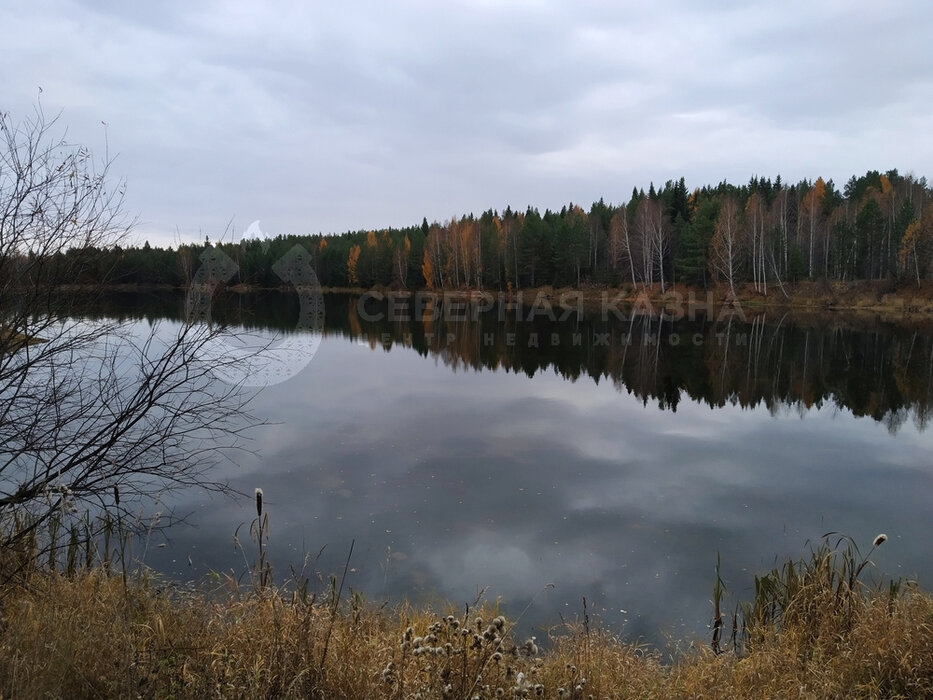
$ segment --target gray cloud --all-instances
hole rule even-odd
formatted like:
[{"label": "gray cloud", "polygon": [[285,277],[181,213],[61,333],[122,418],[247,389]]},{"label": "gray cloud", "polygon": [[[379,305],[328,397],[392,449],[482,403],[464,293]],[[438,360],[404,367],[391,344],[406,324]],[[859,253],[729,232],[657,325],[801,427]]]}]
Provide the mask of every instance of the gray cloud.
[{"label": "gray cloud", "polygon": [[928,133],[933,125],[933,55],[924,48],[933,27],[933,9],[924,4],[676,2],[639,7],[601,3],[511,2],[279,4],[274,11],[245,3],[184,4],[79,3],[62,0],[52,4],[6,3],[0,17],[7,30],[0,76],[5,87],[2,108],[21,115],[31,108],[41,85],[43,106],[51,113],[61,110],[71,138],[102,152],[105,137],[129,186],[128,207],[140,216],[139,236],[167,242],[177,227],[185,239],[205,233],[216,237],[233,215],[237,234],[257,217],[272,233],[332,231],[413,223],[504,205],[554,207],[570,201],[625,200],[632,187],[685,175],[691,185],[779,172],[787,179],[820,175],[840,179],[869,168],[895,167],[920,174],[933,155]]}]

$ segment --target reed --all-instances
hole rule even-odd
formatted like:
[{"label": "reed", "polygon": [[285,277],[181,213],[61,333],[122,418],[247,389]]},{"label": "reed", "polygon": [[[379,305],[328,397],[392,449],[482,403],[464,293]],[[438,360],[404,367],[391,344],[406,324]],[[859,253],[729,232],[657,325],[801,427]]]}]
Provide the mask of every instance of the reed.
[{"label": "reed", "polygon": [[[79,555],[82,521],[77,526],[58,527],[65,565],[48,566],[44,552],[0,587],[0,694],[4,697],[134,697],[431,698],[573,698],[814,697],[927,697],[933,695],[933,599],[910,582],[886,585],[866,581],[872,552],[862,556],[851,539],[832,534],[804,556],[759,577],[754,600],[738,607],[746,632],[732,650],[723,642],[718,654],[697,640],[672,661],[603,629],[585,600],[579,617],[527,638],[514,638],[515,623],[480,595],[468,605],[424,607],[367,603],[357,591],[345,597],[341,580],[333,577],[329,595],[308,594],[308,578],[298,575],[288,586],[255,576],[256,570],[268,571],[268,556],[257,553],[250,585],[241,590],[234,576],[224,578],[225,590],[207,584],[184,590],[140,568],[123,572],[105,568],[99,552],[90,567]],[[4,560],[20,564],[36,550],[24,541],[19,552],[4,552]],[[728,594],[717,570],[720,605],[713,615],[722,620]],[[264,506],[256,517],[269,516]]]},{"label": "reed", "polygon": [[863,557],[855,540],[836,531],[824,534],[816,546],[811,546],[809,555],[796,560],[791,559],[761,576],[755,576],[753,601],[739,603],[745,644],[759,642],[773,630],[785,627],[806,631],[814,640],[821,634],[835,634],[851,625],[868,598],[886,593],[892,603],[905,583],[900,580],[871,583],[862,580],[862,574],[872,563],[870,557],[888,538],[883,533],[876,536],[868,553]]}]

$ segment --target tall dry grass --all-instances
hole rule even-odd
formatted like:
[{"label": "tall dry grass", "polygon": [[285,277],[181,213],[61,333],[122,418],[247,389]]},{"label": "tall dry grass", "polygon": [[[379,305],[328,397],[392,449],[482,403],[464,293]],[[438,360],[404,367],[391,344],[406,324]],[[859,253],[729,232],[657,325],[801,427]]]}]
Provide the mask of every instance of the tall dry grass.
[{"label": "tall dry grass", "polygon": [[[404,605],[391,609],[344,605],[334,617],[329,603],[304,601],[270,588],[262,593],[175,591],[152,580],[137,580],[124,587],[122,577],[94,569],[70,577],[56,573],[37,573],[0,591],[0,691],[4,697],[136,697],[492,698],[496,697],[601,698],[734,697],[933,697],[933,599],[910,586],[893,600],[884,595],[864,596],[847,617],[824,615],[815,621],[797,619],[761,631],[742,653],[716,654],[701,644],[668,666],[653,652],[579,623],[555,629],[544,652],[531,640],[512,640],[505,620],[492,608],[434,611]],[[812,590],[816,602],[830,594],[824,590]]]},{"label": "tall dry grass", "polygon": [[[270,584],[269,565],[260,548],[251,585],[241,589],[231,577],[212,588],[182,590],[144,571],[130,576],[113,566],[20,567],[20,573],[0,586],[0,696],[22,698],[54,697],[383,698],[701,698],[706,697],[843,698],[933,698],[933,597],[913,586],[871,586],[861,582],[871,554],[863,557],[850,539],[824,540],[800,561],[789,562],[756,580],[756,598],[738,608],[732,640],[720,635],[717,654],[706,641],[697,641],[674,662],[664,662],[659,654],[614,636],[588,619],[556,627],[537,639],[515,639],[511,623],[490,604],[429,609],[403,604],[390,608],[367,605],[356,594],[343,601],[338,577],[321,597],[308,596],[305,585],[288,590]],[[253,538],[262,543],[269,531],[259,502]],[[716,580],[716,604],[721,611],[722,581]]]},{"label": "tall dry grass", "polygon": [[506,620],[488,605],[460,613],[438,612],[404,605],[391,609],[346,606],[333,618],[328,603],[301,602],[272,588],[260,594],[181,592],[140,580],[125,588],[121,577],[97,570],[85,571],[71,578],[58,574],[37,574],[3,591],[0,625],[0,689],[4,697],[309,697],[328,698],[665,697],[669,678],[656,655],[604,633],[573,626],[555,634],[550,649],[542,653],[533,640],[512,641]]}]

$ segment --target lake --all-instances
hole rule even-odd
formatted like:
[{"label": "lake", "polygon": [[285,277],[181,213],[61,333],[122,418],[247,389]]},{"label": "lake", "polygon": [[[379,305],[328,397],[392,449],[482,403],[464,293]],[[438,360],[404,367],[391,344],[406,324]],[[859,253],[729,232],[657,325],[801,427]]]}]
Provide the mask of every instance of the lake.
[{"label": "lake", "polygon": [[[870,574],[933,580],[930,540],[933,434],[928,428],[933,380],[933,331],[928,323],[890,323],[873,316],[797,315],[780,312],[687,313],[677,321],[635,309],[518,307],[496,303],[468,306],[441,299],[403,306],[382,296],[326,295],[323,337],[312,361],[291,379],[260,391],[253,412],[269,424],[255,431],[251,449],[222,475],[248,498],[233,500],[196,491],[166,495],[167,504],[190,516],[188,524],[169,529],[165,547],[150,543],[145,563],[177,578],[193,581],[212,571],[243,573],[256,551],[245,533],[255,514],[252,491],[262,487],[271,529],[269,554],[279,580],[288,579],[290,565],[310,573],[340,573],[354,540],[347,585],[371,600],[471,603],[482,590],[514,617],[524,612],[522,629],[536,629],[582,615],[585,596],[589,615],[629,639],[660,646],[708,635],[717,554],[728,590],[727,609],[752,594],[753,574],[769,570],[778,558],[797,556],[828,530],[851,534],[865,551],[880,531],[891,537],[872,557],[878,566]],[[298,314],[296,295],[229,296],[216,313],[240,332],[293,335]],[[110,300],[99,313],[147,322],[179,319],[183,298],[121,295]],[[239,525],[247,556],[233,546]]]}]

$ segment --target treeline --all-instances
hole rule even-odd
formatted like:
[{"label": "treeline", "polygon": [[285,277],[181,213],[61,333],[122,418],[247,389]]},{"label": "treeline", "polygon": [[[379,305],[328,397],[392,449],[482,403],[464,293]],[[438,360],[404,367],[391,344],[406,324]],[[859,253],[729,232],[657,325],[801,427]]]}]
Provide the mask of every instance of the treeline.
[{"label": "treeline", "polygon": [[[722,183],[689,191],[683,178],[633,192],[628,202],[615,206],[600,200],[586,209],[571,203],[559,210],[489,211],[401,229],[350,232],[340,235],[280,236],[274,239],[215,244],[239,265],[238,273],[231,282],[272,288],[282,283],[271,266],[296,243],[312,252],[321,284],[332,287],[364,287],[515,290],[543,286],[659,286],[662,291],[674,282],[700,286],[749,284],[762,295],[783,289],[785,283],[803,280],[908,280],[919,283],[933,274],[933,192],[925,179],[890,171],[851,178],[840,191],[832,180],[802,181],[788,186],[783,180],[753,177],[745,186]],[[67,254],[85,256],[79,281],[185,285],[200,265],[199,258],[210,242],[167,249],[153,247],[74,250]]]}]

